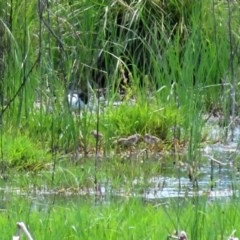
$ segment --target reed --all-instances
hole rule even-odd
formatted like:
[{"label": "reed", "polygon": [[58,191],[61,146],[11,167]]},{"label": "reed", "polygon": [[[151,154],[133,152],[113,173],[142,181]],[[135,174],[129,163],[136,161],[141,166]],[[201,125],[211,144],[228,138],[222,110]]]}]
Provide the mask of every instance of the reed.
[{"label": "reed", "polygon": [[[137,184],[137,192],[142,192],[150,185],[147,181],[149,176],[158,175],[164,163],[155,162],[142,156],[145,145],[140,140],[129,147],[137,149],[135,159],[130,159],[122,153],[109,161],[99,161],[97,169],[90,156],[96,149],[96,153],[104,152],[105,156],[115,156],[114,143],[123,138],[127,144],[130,136],[144,136],[149,133],[167,144],[170,151],[175,141],[187,143],[187,155],[186,160],[196,187],[201,157],[200,148],[204,126],[203,115],[216,113],[221,116],[226,132],[226,140],[237,115],[239,100],[239,86],[236,81],[239,74],[239,5],[233,1],[186,0],[182,1],[104,1],[100,2],[82,1],[39,1],[31,3],[17,0],[13,4],[3,0],[0,4],[0,46],[1,164],[10,172],[16,173],[11,183],[15,186],[54,186],[61,192],[68,188],[81,189],[93,189],[95,176],[99,183],[109,181],[118,189],[124,188],[130,192],[134,190],[133,180],[139,178],[147,180]],[[180,199],[168,209],[161,207],[158,211],[150,204],[145,204],[131,199],[122,205],[117,202],[110,206],[95,206],[94,211],[89,211],[90,206],[85,202],[81,213],[73,202],[70,208],[52,206],[46,215],[42,212],[31,212],[22,202],[20,211],[15,211],[14,204],[22,199],[10,199],[8,213],[0,218],[4,230],[3,237],[10,240],[9,217],[10,212],[12,226],[21,219],[28,224],[34,223],[31,229],[35,238],[54,239],[67,237],[73,239],[85,239],[164,239],[175,230],[186,231],[190,239],[226,239],[238,226],[238,203],[213,205],[204,203],[191,204],[188,199],[186,205]],[[67,102],[68,86],[88,92],[96,101],[97,87],[104,87],[106,106],[99,102],[99,110],[72,113]],[[102,133],[101,143],[96,143],[97,138],[91,135],[93,128]],[[3,180],[8,178],[8,174],[3,175]],[[71,163],[72,155],[77,156]],[[121,101],[121,106],[114,106]],[[89,91],[89,83],[93,89]],[[181,172],[176,173],[181,177]]]},{"label": "reed", "polygon": [[[4,116],[4,121],[11,125],[25,124],[31,116],[28,110],[32,109],[37,97],[42,109],[49,105],[54,109],[52,124],[57,125],[55,119],[61,114],[64,123],[70,122],[74,133],[62,138],[62,141],[69,142],[69,138],[74,139],[76,146],[79,133],[73,121],[61,111],[68,106],[64,103],[67,88],[70,83],[75,87],[80,87],[87,92],[87,80],[95,86],[103,84],[100,80],[104,79],[107,90],[107,98],[114,100],[116,96],[114,89],[121,89],[125,91],[126,99],[136,98],[146,101],[149,94],[165,107],[174,104],[186,109],[191,113],[196,111],[203,112],[213,108],[228,109],[227,97],[232,84],[235,93],[237,86],[230,83],[226,85],[223,82],[224,76],[228,71],[230,45],[228,40],[230,35],[233,42],[238,40],[235,36],[237,25],[237,11],[230,10],[235,6],[212,2],[212,8],[208,8],[209,2],[203,0],[190,6],[188,0],[180,5],[176,3],[165,4],[161,2],[150,1],[144,2],[134,1],[131,5],[127,2],[123,5],[121,0],[109,5],[107,3],[90,5],[86,2],[69,4],[65,2],[56,5],[43,3],[31,4],[27,11],[23,11],[26,6],[25,2],[18,3],[2,10],[5,14],[1,21],[3,36],[11,43],[8,51],[4,51],[5,65],[13,71],[6,70],[3,74],[4,78],[4,104],[3,108]],[[87,137],[89,121],[79,122],[84,130],[83,137],[86,152],[88,143]],[[215,104],[220,95],[226,96],[222,106]],[[46,124],[45,114],[40,118],[43,129]],[[224,24],[224,19],[228,17],[232,26]],[[231,72],[236,71],[236,64],[232,61]],[[59,127],[53,127],[53,134],[57,134]],[[137,132],[134,128],[127,131],[131,134]],[[54,137],[54,146],[59,139]],[[25,21],[18,21],[20,16]],[[46,141],[43,135],[41,140]],[[9,12],[11,19],[7,17]],[[196,101],[191,105],[191,101]],[[38,9],[38,15],[35,14]]]}]

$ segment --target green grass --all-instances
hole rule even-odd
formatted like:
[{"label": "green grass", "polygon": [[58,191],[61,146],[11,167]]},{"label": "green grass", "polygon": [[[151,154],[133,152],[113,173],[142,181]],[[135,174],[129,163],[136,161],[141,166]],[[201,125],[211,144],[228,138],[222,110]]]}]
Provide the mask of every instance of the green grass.
[{"label": "green grass", "polygon": [[2,155],[2,163],[5,163],[10,168],[15,168],[19,170],[26,170],[37,171],[42,169],[46,163],[50,161],[51,157],[51,155],[47,153],[47,151],[41,147],[40,143],[35,142],[34,140],[29,138],[25,135],[23,135],[15,133],[15,136],[11,135],[6,136],[5,134],[3,138],[2,139],[1,149]]},{"label": "green grass", "polygon": [[[235,110],[237,115],[239,103],[239,85],[237,81],[239,73],[239,6],[234,2],[201,0],[169,1],[156,0],[140,1],[62,1],[57,4],[42,5],[39,10],[37,4],[17,0],[12,4],[0,3],[0,87],[1,123],[1,184],[2,188],[19,187],[25,191],[32,191],[33,186],[37,189],[45,187],[55,190],[94,188],[95,176],[100,183],[111,183],[115,189],[125,188],[125,192],[142,192],[149,186],[147,179],[152,176],[159,176],[165,164],[173,164],[167,155],[156,161],[147,157],[144,143],[139,144],[136,149],[141,156],[136,155],[130,160],[125,152],[116,155],[116,150],[112,143],[116,138],[128,136],[137,133],[143,134],[150,133],[164,140],[166,149],[172,152],[173,141],[177,140],[187,142],[187,151],[186,162],[194,166],[202,161],[199,150],[203,135],[204,122],[202,116],[217,108],[224,116],[225,127],[229,125],[232,106],[236,103]],[[173,202],[168,208],[160,207],[156,209],[150,204],[144,204],[140,201],[131,199],[94,206],[93,202],[82,201],[80,210],[78,205],[69,199],[68,205],[54,204],[42,205],[41,211],[34,210],[32,198],[24,199],[16,195],[10,197],[0,218],[4,238],[10,239],[17,220],[23,220],[28,223],[36,239],[166,239],[167,235],[175,228],[183,229],[188,232],[190,239],[226,239],[232,230],[239,227],[238,203],[234,201],[213,205],[204,201],[193,205],[191,199]],[[106,100],[110,103],[108,107],[102,109],[99,117],[96,112],[83,112],[81,117],[75,116],[69,111],[66,101],[66,94],[69,83],[86,90],[88,81],[94,88],[97,84],[97,76],[104,76],[106,81]],[[83,154],[95,152],[96,141],[90,134],[91,130],[96,129],[99,121],[99,131],[104,135],[100,150],[105,153],[106,159],[96,164],[94,159],[82,157],[74,161],[71,156],[81,147]],[[118,88],[125,89],[123,104],[116,108],[111,104],[123,97],[118,94]],[[144,179],[137,187],[132,185],[133,179]],[[36,108],[36,101],[40,101],[40,108]],[[133,99],[136,104],[129,104]],[[123,84],[129,80],[128,86]],[[236,93],[235,99],[230,97]]]},{"label": "green grass", "polygon": [[[138,159],[116,156],[103,160],[100,160],[96,169],[94,158],[83,158],[77,161],[72,159],[70,155],[65,158],[59,157],[52,157],[51,161],[44,162],[40,161],[34,167],[30,168],[28,162],[22,164],[14,168],[9,166],[3,171],[0,183],[3,188],[14,187],[20,187],[24,190],[28,191],[32,191],[32,189],[47,189],[47,191],[59,191],[70,192],[82,191],[88,195],[90,189],[94,190],[95,186],[94,180],[96,176],[98,184],[102,184],[108,188],[108,185],[111,186],[108,194],[111,195],[111,191],[117,192],[122,189],[130,194],[135,193],[140,193],[144,192],[146,188],[153,187],[155,183],[150,183],[149,180],[151,177],[161,175],[165,168],[170,169],[171,174],[172,172],[173,161],[171,157],[160,158],[155,160],[146,159],[146,154],[144,151]],[[56,165],[53,171],[53,163],[54,159]],[[52,181],[52,176],[54,170],[54,181]],[[134,184],[133,181],[138,179],[137,184]]]},{"label": "green grass", "polygon": [[[189,239],[212,240],[226,239],[231,234],[232,230],[239,228],[239,204],[237,200],[221,201],[216,201],[214,204],[203,199],[174,199],[170,201],[157,203],[143,202],[142,200],[129,198],[115,199],[114,198],[105,200],[90,198],[52,196],[35,199],[25,198],[26,197],[8,195],[9,201],[3,202],[2,211],[0,217],[0,223],[2,227],[2,237],[9,240],[14,233],[15,235],[16,222],[23,221],[27,224],[34,239],[135,239],[164,239],[176,229],[186,231],[188,235]],[[237,230],[236,235],[239,235]]]},{"label": "green grass", "polygon": [[[1,20],[2,46],[5,70],[2,75],[3,83],[1,89],[3,95],[2,104],[4,129],[20,128],[46,147],[66,151],[77,147],[80,135],[85,149],[93,144],[88,132],[96,128],[96,116],[87,115],[81,120],[74,122],[67,108],[66,99],[66,90],[70,82],[83,89],[87,89],[87,81],[96,86],[97,79],[93,78],[95,70],[103,70],[106,82],[107,100],[111,102],[119,98],[113,89],[125,88],[126,94],[125,99],[126,103],[117,110],[106,108],[106,114],[100,118],[100,128],[108,138],[118,136],[149,132],[168,140],[170,129],[174,126],[182,126],[183,137],[191,142],[199,142],[201,127],[195,130],[191,123],[201,121],[201,114],[214,108],[221,109],[226,116],[226,123],[229,119],[229,113],[232,102],[229,97],[231,86],[229,63],[232,58],[234,72],[238,75],[237,64],[238,55],[231,56],[229,39],[231,34],[235,44],[234,52],[238,52],[238,13],[234,10],[229,16],[228,5],[223,2],[216,4],[212,1],[172,1],[167,4],[163,1],[135,1],[130,4],[121,1],[100,3],[84,1],[80,3],[73,0],[70,4],[65,1],[57,5],[51,4],[42,8],[42,14],[36,15],[37,4],[33,3],[28,6],[26,2],[20,2],[8,7],[3,4],[3,16]],[[40,112],[36,112],[34,106],[36,95],[41,103]],[[120,83],[125,81],[126,73],[129,77],[130,85],[122,87]],[[136,106],[128,108],[128,103],[133,97],[137,102]],[[239,8],[232,2],[231,9]],[[230,34],[228,20],[232,21]],[[49,103],[53,113],[47,111]],[[239,98],[236,84],[236,100]],[[11,14],[11,23],[7,16]]]},{"label": "green grass", "polygon": [[[41,53],[41,68],[33,68],[24,87],[28,99],[33,93],[33,87],[40,87],[41,91],[48,85],[53,92],[60,86],[65,87],[71,80],[77,85],[82,85],[86,88],[86,78],[91,82],[91,69],[96,67],[97,56],[102,52],[107,69],[107,77],[110,88],[122,78],[122,71],[131,67],[132,85],[138,89],[139,80],[145,77],[144,84],[153,89],[156,82],[158,86],[170,86],[172,81],[178,81],[177,92],[192,91],[193,80],[199,86],[213,85],[218,86],[228,70],[229,57],[228,14],[227,6],[223,1],[212,7],[214,3],[204,0],[198,2],[185,1],[180,3],[176,1],[166,4],[162,1],[149,1],[145,2],[133,1],[131,6],[125,5],[118,1],[110,7],[110,2],[99,4],[85,1],[80,3],[73,1],[72,5],[64,1],[57,6],[49,5],[49,16],[45,7],[41,23],[36,13],[36,4],[30,4],[26,12],[22,10],[27,6],[24,2],[9,7],[5,12],[13,10],[12,27],[5,23],[8,19],[2,19],[2,30],[4,34],[4,40],[9,39],[12,43],[9,51],[2,46],[7,58],[6,64],[12,71],[6,71],[4,75],[5,83],[3,88],[8,98],[14,93],[29,71],[38,53]],[[237,34],[238,18],[237,11],[233,11],[232,18],[232,30],[236,41],[238,41]],[[210,96],[210,101],[216,98],[221,91],[220,86],[217,91],[215,86],[214,96]],[[21,68],[23,56],[27,50],[26,56],[24,68]],[[211,87],[203,93],[208,99]],[[12,79],[15,84],[10,84],[8,79]],[[18,18],[25,19],[19,22]],[[180,98],[181,103],[185,102]],[[24,102],[24,98],[19,100]],[[232,8],[236,7],[233,3]]]},{"label": "green grass", "polygon": [[[23,159],[33,162],[39,162],[44,158],[44,162],[48,161],[50,153],[54,152],[58,154],[69,153],[73,153],[81,147],[87,151],[93,152],[95,145],[95,138],[90,134],[92,130],[96,128],[98,118],[96,112],[85,111],[80,115],[76,116],[68,110],[67,106],[62,105],[60,114],[58,111],[58,105],[52,105],[53,111],[49,111],[42,106],[40,109],[32,109],[28,114],[28,118],[21,118],[21,123],[16,131],[13,126],[6,131],[4,126],[2,133],[2,144],[1,148],[3,152],[4,159],[10,162],[12,166],[19,166],[25,162],[19,159]],[[149,133],[157,136],[167,143],[173,138],[173,133],[172,129],[176,123],[181,126],[184,122],[178,110],[175,106],[167,105],[163,105],[154,99],[152,100],[140,99],[132,105],[125,101],[118,107],[113,106],[111,102],[108,107],[102,109],[99,118],[99,130],[103,135],[103,139],[101,147],[108,155],[115,151],[115,147],[112,143],[116,139],[138,133],[142,135]],[[6,126],[12,125],[10,122]],[[185,135],[184,130],[182,130],[184,136]]]}]

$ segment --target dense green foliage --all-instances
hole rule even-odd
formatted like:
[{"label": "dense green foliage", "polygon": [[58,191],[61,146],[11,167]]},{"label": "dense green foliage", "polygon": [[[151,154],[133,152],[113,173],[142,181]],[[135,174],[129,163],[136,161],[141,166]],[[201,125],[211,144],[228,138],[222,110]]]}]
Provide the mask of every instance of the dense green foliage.
[{"label": "dense green foliage", "polygon": [[[238,99],[237,83],[238,69],[239,50],[238,7],[234,2],[228,4],[224,1],[172,1],[148,0],[146,1],[81,1],[45,2],[29,3],[22,1],[11,4],[2,3],[0,31],[1,41],[1,101],[3,120],[3,130],[18,126],[35,139],[40,139],[44,145],[50,140],[48,147],[55,145],[63,149],[75,145],[79,137],[79,130],[77,124],[81,125],[81,133],[84,139],[84,145],[88,144],[88,135],[96,121],[92,121],[95,116],[86,117],[84,121],[75,121],[69,113],[65,95],[70,84],[87,92],[89,82],[93,87],[104,85],[107,89],[107,98],[112,103],[118,99],[118,88],[125,91],[126,103],[133,97],[139,105],[134,109],[125,110],[133,113],[127,120],[120,110],[108,114],[116,128],[105,134],[110,137],[115,137],[116,133],[121,136],[149,132],[165,139],[169,128],[176,124],[181,125],[187,138],[193,136],[189,132],[192,122],[199,121],[202,112],[209,110],[222,109],[227,121],[231,107]],[[155,111],[161,108],[165,109],[160,114],[146,119],[145,113]],[[100,127],[104,132],[105,123],[101,121]],[[150,95],[153,100],[147,104]]]},{"label": "dense green foliage", "polygon": [[[75,121],[71,119],[66,101],[66,95],[69,84],[87,91],[89,82],[93,87],[104,85],[107,89],[107,100],[115,101],[118,97],[118,88],[126,93],[126,104],[132,98],[136,99],[139,106],[144,106],[141,114],[134,110],[128,124],[129,129],[125,129],[126,121],[122,116],[121,110],[114,116],[117,128],[110,131],[124,135],[130,135],[137,132],[144,133],[148,131],[166,139],[168,129],[175,124],[183,126],[186,136],[190,136],[191,123],[198,120],[203,111],[221,109],[228,120],[230,109],[235,112],[238,98],[237,84],[239,51],[238,6],[235,2],[227,3],[223,1],[173,1],[147,0],[145,1],[80,1],[47,2],[40,1],[33,3],[21,1],[10,4],[2,3],[0,31],[1,40],[1,101],[3,120],[3,129],[8,129],[20,125],[27,133],[46,142],[46,138],[52,140],[51,144],[65,148],[66,144],[75,145],[78,138],[79,131]],[[160,105],[164,110],[157,119],[152,117],[153,122],[147,121],[141,115],[158,109]],[[85,143],[94,121],[78,121],[85,130],[81,130]],[[148,104],[149,97],[156,99]],[[135,118],[140,118],[137,126]],[[180,117],[183,113],[188,116]],[[150,129],[154,125],[157,129]],[[36,110],[36,101],[39,106]]]},{"label": "dense green foliage", "polygon": [[[225,128],[225,134],[234,125],[239,106],[239,62],[240,58],[239,37],[240,6],[238,1],[212,0],[102,0],[36,1],[18,0],[12,1],[2,0],[0,5],[0,179],[3,189],[23,187],[23,194],[36,190],[37,200],[22,198],[16,194],[7,196],[3,193],[4,204],[0,219],[4,239],[11,239],[16,222],[22,220],[28,224],[36,239],[165,239],[175,229],[184,229],[192,239],[227,239],[233,229],[239,228],[238,203],[233,199],[223,205],[219,203],[213,205],[204,198],[177,199],[156,207],[151,204],[130,198],[124,201],[109,198],[102,204],[94,205],[91,198],[78,202],[69,198],[63,205],[55,203],[55,194],[51,203],[41,203],[38,189],[66,193],[82,192],[89,195],[98,184],[110,185],[114,191],[123,191],[127,198],[128,193],[140,194],[150,187],[149,177],[161,175],[167,164],[175,176],[201,177],[197,166],[203,161],[199,150],[203,135],[204,120],[213,114],[221,117],[221,123]],[[88,92],[92,111],[88,109],[73,113],[67,102],[67,94],[70,87]],[[140,143],[130,147],[116,147],[116,140],[138,133],[144,136],[147,132],[160,138],[161,142],[157,147],[148,145],[141,139]],[[90,133],[97,128],[103,135],[99,143]],[[97,100],[98,88],[104,88],[104,101]],[[186,155],[182,156],[175,154],[186,145]],[[177,164],[183,161],[184,163],[183,172]],[[142,180],[134,185],[134,179]]]},{"label": "dense green foliage", "polygon": [[[57,196],[45,199],[31,200],[19,196],[15,197],[7,196],[12,200],[4,203],[0,218],[0,223],[2,227],[2,237],[9,240],[15,233],[16,222],[20,219],[28,224],[29,230],[35,239],[118,239],[167,239],[167,236],[173,234],[174,230],[183,230],[187,232],[189,239],[209,240],[218,239],[228,239],[233,230],[239,228],[239,201],[235,201],[230,204],[227,202],[206,203],[206,199],[172,200],[169,203],[163,202],[159,204],[155,203],[144,203],[138,199],[124,199],[112,201],[108,204],[100,199],[96,198],[94,203],[94,198],[79,199],[75,197],[65,199],[65,197]],[[197,200],[199,205],[194,204]],[[237,230],[236,235],[239,235]]]}]

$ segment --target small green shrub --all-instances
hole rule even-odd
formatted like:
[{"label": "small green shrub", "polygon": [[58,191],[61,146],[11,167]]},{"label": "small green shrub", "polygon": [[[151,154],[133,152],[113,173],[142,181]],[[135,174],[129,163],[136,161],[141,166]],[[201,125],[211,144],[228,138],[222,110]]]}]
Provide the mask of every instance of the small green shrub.
[{"label": "small green shrub", "polygon": [[155,104],[152,105],[148,103],[137,103],[133,105],[129,105],[129,103],[124,103],[116,109],[110,108],[106,115],[106,120],[112,124],[108,126],[116,136],[126,136],[137,133],[143,134],[148,133],[159,136],[163,139],[166,139],[170,126],[174,123],[174,118],[177,112],[173,113],[166,108],[168,107],[162,108]]},{"label": "small green shrub", "polygon": [[29,169],[33,170],[40,167],[40,168],[50,159],[50,155],[48,154],[46,150],[40,148],[39,144],[35,141],[24,135],[25,136],[18,134],[15,136],[12,134],[8,136],[4,135],[3,137],[2,146],[2,150],[4,158],[8,164],[12,167],[15,167],[19,169],[19,170],[24,169]]}]

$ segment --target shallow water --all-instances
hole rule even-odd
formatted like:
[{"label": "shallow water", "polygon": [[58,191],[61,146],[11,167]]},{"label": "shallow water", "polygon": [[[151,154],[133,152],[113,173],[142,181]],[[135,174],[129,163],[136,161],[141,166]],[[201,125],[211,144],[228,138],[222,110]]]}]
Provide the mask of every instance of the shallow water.
[{"label": "shallow water", "polygon": [[[160,175],[149,177],[149,179],[133,179],[131,186],[127,191],[125,187],[116,189],[112,186],[111,182],[99,183],[97,190],[90,188],[83,190],[80,189],[72,191],[71,189],[62,191],[49,189],[44,186],[37,189],[33,187],[26,191],[19,188],[7,187],[0,188],[0,194],[2,195],[2,199],[11,194],[25,197],[30,195],[32,199],[44,199],[44,201],[53,197],[61,198],[62,197],[74,198],[74,196],[81,196],[96,197],[106,202],[113,197],[117,197],[121,198],[128,197],[139,197],[149,201],[156,200],[162,200],[170,198],[182,198],[198,196],[206,197],[210,199],[221,198],[228,198],[239,195],[240,171],[240,162],[238,156],[240,151],[238,145],[238,139],[240,135],[240,128],[236,128],[233,141],[229,137],[225,143],[220,142],[224,134],[223,130],[216,125],[211,125],[209,129],[208,128],[210,142],[217,142],[213,144],[207,142],[200,150],[200,156],[205,159],[201,159],[199,162],[204,163],[196,169],[197,182],[192,182],[188,175],[189,165],[185,164],[181,166],[173,166],[172,162],[165,166],[165,173]],[[145,182],[147,181],[146,187],[142,187],[141,183]],[[187,158],[186,153],[182,153],[182,158]],[[139,190],[138,185],[141,184],[141,189]],[[191,159],[187,161],[191,163]],[[171,157],[174,159],[175,155]]]},{"label": "shallow water", "polygon": [[[200,150],[203,158],[207,161],[196,170],[200,173],[197,179],[197,188],[190,180],[187,175],[187,168],[185,167],[179,170],[175,177],[154,177],[148,180],[156,186],[145,191],[145,198],[150,200],[154,199],[169,198],[180,198],[198,196],[205,196],[211,199],[218,198],[225,198],[239,195],[240,171],[240,165],[238,157],[240,151],[238,146],[238,142],[240,134],[240,129],[239,127],[235,129],[233,140],[230,140],[230,132],[226,142],[224,143],[218,142],[214,144],[207,144]],[[211,124],[209,135],[209,139],[216,141],[216,139],[223,139],[224,130],[216,125],[213,127]],[[185,176],[181,176],[185,174]]]}]

